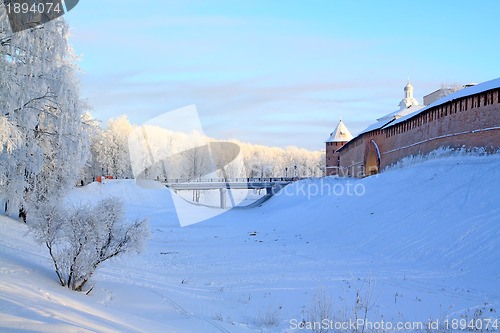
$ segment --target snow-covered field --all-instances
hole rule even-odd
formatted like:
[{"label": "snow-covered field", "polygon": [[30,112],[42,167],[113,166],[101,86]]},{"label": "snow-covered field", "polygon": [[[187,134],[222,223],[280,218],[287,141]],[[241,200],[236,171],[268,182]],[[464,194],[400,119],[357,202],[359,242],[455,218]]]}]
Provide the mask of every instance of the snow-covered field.
[{"label": "snow-covered field", "polygon": [[[368,316],[373,321],[404,322],[468,318],[498,318],[500,309],[500,155],[486,157],[460,156],[430,160],[396,169],[366,179],[344,179],[330,178],[300,181],[289,186],[258,208],[229,211],[210,220],[183,228],[179,228],[169,191],[165,189],[141,189],[132,181],[113,181],[103,185],[95,183],[75,190],[68,200],[72,202],[93,201],[112,195],[125,201],[129,217],[150,216],[151,237],[145,253],[106,263],[93,278],[94,289],[89,295],[73,292],[59,286],[46,249],[34,244],[22,223],[0,215],[0,331],[93,332],[293,332],[289,321],[307,319],[315,295],[322,289],[332,299],[335,315],[343,311],[345,321],[352,316],[356,290],[363,289],[360,297],[365,301],[367,288],[361,288],[363,280],[370,279],[373,296]],[[192,212],[212,208],[191,206]]]}]

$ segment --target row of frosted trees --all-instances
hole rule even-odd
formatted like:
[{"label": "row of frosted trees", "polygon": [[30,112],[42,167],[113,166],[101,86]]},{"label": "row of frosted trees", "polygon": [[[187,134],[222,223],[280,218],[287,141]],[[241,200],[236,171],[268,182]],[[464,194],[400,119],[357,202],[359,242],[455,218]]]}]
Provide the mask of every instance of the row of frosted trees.
[{"label": "row of frosted trees", "polygon": [[[243,163],[225,166],[225,173],[219,172],[218,177],[236,178],[241,177],[249,178],[288,177],[319,177],[324,175],[324,154],[317,151],[310,151],[293,147],[279,148],[243,143],[236,140],[229,140],[240,148]],[[171,131],[160,128],[148,127],[150,148],[155,159],[163,162],[147,170],[146,177],[155,180],[165,180],[165,178],[196,179],[214,170],[213,161],[196,149],[190,149],[196,141],[201,146],[216,140],[204,137],[196,132],[186,134]],[[87,166],[84,177],[84,183],[92,181],[98,176],[110,176],[114,178],[133,178],[131,160],[137,157],[130,153],[128,137],[137,127],[129,122],[125,115],[117,118],[109,120],[105,130],[96,122],[91,143],[92,159]],[[175,151],[185,151],[180,158],[169,158],[173,146]]]}]

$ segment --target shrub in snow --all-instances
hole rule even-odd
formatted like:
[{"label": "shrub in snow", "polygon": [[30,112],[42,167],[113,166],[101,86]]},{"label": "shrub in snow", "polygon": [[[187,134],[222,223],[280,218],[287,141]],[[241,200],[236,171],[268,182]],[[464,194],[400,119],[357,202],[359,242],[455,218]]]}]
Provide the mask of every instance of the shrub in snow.
[{"label": "shrub in snow", "polygon": [[280,317],[279,310],[280,308],[276,309],[270,308],[272,307],[267,307],[267,309],[263,312],[259,312],[255,319],[253,321],[254,325],[260,328],[267,328],[278,327],[280,323]]},{"label": "shrub in snow", "polygon": [[60,204],[48,204],[38,208],[33,220],[30,224],[30,229],[34,236],[36,241],[46,246],[53,261],[56,273],[62,286],[66,286],[77,291],[81,291],[100,264],[109,259],[127,253],[140,252],[149,234],[147,219],[137,219],[132,222],[127,222],[124,218],[124,207],[122,203],[114,198],[109,198],[98,202],[95,206],[85,205],[69,210]]},{"label": "shrub in snow", "polygon": [[317,333],[326,333],[329,331],[328,328],[324,328],[322,324],[324,319],[325,320],[329,321],[334,319],[333,299],[326,292],[323,288],[319,288],[319,292],[315,295],[312,303],[308,309],[307,314],[307,322],[312,323],[312,332]]},{"label": "shrub in snow", "polygon": [[[361,278],[355,279],[352,276],[352,284],[356,293],[356,297],[355,302],[353,309],[353,321],[357,322],[358,320],[362,320],[365,324],[369,318],[369,313],[377,303],[381,295],[382,291],[380,291],[376,296],[376,281],[372,277],[370,272],[364,279]],[[364,325],[362,326],[361,333],[365,332],[365,328]]]},{"label": "shrub in snow", "polygon": [[365,325],[360,325],[353,328],[349,325],[345,326],[335,326],[352,322],[356,323],[379,322],[376,318],[372,318],[370,312],[376,304],[381,294],[376,295],[376,283],[369,273],[365,278],[352,278],[350,282],[346,282],[355,296],[352,305],[345,294],[344,295],[342,304],[334,304],[332,297],[327,294],[324,288],[320,287],[318,293],[314,295],[312,304],[307,308],[306,317],[303,322],[304,328],[309,329],[314,333],[343,332],[353,332],[357,333],[376,332],[376,329],[365,330]]}]

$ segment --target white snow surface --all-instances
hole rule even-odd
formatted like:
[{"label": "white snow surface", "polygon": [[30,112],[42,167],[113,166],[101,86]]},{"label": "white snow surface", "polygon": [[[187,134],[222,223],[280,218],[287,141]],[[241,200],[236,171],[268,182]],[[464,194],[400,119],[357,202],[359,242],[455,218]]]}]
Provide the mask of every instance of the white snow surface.
[{"label": "white snow surface", "polygon": [[[371,274],[379,298],[369,316],[397,322],[459,317],[483,309],[489,318],[497,318],[500,302],[500,169],[500,155],[486,156],[454,156],[430,160],[389,170],[381,174],[363,179],[338,178],[333,177],[295,182],[259,207],[253,209],[231,210],[205,222],[181,228],[177,220],[168,189],[140,189],[132,180],[118,180],[101,184],[95,183],[76,189],[67,199],[68,203],[94,202],[109,195],[125,200],[128,217],[150,216],[151,237],[145,253],[108,262],[98,270],[92,281],[94,288],[89,294],[73,292],[59,285],[46,249],[33,243],[24,223],[0,215],[0,332],[291,332],[290,319],[301,321],[320,286],[333,298],[335,307],[349,306],[354,296],[354,282]],[[343,195],[314,194],[314,189],[326,191],[327,186],[346,189]],[[349,186],[364,190],[364,195],[346,195]],[[193,214],[198,210],[211,208],[192,206]]]}]

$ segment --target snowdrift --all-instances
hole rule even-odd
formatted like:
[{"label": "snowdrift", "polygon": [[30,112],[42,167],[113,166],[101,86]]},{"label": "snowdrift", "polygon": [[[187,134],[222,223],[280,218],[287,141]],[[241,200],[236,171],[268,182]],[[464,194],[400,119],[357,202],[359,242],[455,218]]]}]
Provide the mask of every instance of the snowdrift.
[{"label": "snowdrift", "polygon": [[[500,258],[500,207],[498,203],[500,198],[500,159],[498,155],[469,157],[452,156],[411,163],[404,161],[405,167],[396,166],[387,172],[363,179],[350,179],[331,177],[294,183],[286,190],[294,196],[283,195],[272,198],[265,208],[283,216],[302,216],[285,223],[292,228],[296,228],[316,241],[326,241],[345,248],[355,248],[367,253],[375,253],[389,263],[414,263],[420,265],[434,265],[436,269],[449,270],[450,274],[474,274],[495,277],[500,276],[500,266],[490,265]],[[311,195],[323,186],[345,190],[342,195]],[[349,186],[353,195],[345,195]],[[361,195],[354,194],[356,186]]]}]

